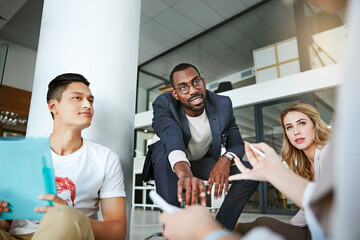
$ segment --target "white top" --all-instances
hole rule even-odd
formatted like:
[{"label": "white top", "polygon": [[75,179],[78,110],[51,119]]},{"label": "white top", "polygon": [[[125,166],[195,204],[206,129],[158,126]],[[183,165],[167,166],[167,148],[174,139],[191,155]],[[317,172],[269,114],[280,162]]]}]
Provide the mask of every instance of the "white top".
[{"label": "white top", "polygon": [[[328,143],[327,145],[326,145],[322,148],[316,148],[314,158],[314,170],[315,180],[316,182],[319,178],[323,169],[323,166],[326,160],[329,156],[328,153],[330,148]],[[304,209],[300,209],[297,213],[289,222],[289,224],[302,227],[306,226],[307,224],[305,217]]]},{"label": "white top", "polygon": [[[99,203],[101,198],[121,197],[125,197],[124,179],[119,156],[107,147],[91,142],[84,140],[81,148],[75,152],[69,155],[63,156],[58,155],[52,151],[52,155],[57,191],[59,197],[67,201],[68,205],[76,208],[82,211],[89,217],[93,219],[97,219],[97,213],[99,209]],[[38,221],[32,220],[13,220],[9,233],[12,234],[25,234],[35,232],[37,228]]]},{"label": "white top", "polygon": [[191,139],[190,139],[186,153],[180,150],[175,150],[170,153],[168,157],[172,168],[173,169],[174,164],[180,161],[186,161],[190,165],[189,161],[195,161],[203,158],[209,149],[212,141],[212,136],[210,126],[206,112],[205,110],[200,116],[195,117],[191,117],[186,115],[188,122],[191,134]]},{"label": "white top", "polygon": [[306,221],[311,234],[312,239],[321,240],[325,240],[327,239],[322,229],[315,216],[310,207],[310,202],[314,192],[316,186],[315,182],[310,182],[307,186],[304,193],[302,201],[302,205],[305,212]]}]

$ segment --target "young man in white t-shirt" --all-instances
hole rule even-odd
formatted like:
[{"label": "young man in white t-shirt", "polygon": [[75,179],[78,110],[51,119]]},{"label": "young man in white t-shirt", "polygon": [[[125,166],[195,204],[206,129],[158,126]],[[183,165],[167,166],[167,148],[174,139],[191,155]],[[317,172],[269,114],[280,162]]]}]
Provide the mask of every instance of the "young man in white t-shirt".
[{"label": "young man in white t-shirt", "polygon": [[[50,82],[47,97],[48,107],[54,119],[53,131],[50,137],[50,141],[57,189],[58,195],[41,195],[38,199],[54,201],[55,207],[37,207],[33,211],[46,213],[40,223],[32,220],[14,220],[10,221],[0,220],[0,239],[20,239],[24,240],[33,239],[124,239],[126,235],[126,212],[124,182],[119,156],[108,148],[92,142],[87,141],[81,137],[81,131],[90,126],[94,112],[93,105],[94,98],[89,88],[89,82],[80,74],[67,73],[58,76]],[[9,211],[9,204],[0,200],[0,213]],[[98,221],[96,217],[101,203],[101,211],[104,221]]]}]

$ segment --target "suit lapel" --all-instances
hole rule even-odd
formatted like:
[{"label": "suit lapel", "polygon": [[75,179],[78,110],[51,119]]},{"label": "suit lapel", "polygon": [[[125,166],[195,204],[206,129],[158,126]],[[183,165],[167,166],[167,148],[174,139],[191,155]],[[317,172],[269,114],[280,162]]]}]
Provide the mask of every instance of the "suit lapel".
[{"label": "suit lapel", "polygon": [[213,140],[209,150],[209,153],[213,156],[220,156],[221,148],[221,136],[219,119],[215,109],[211,103],[207,100],[205,109],[207,113],[210,126]]},{"label": "suit lapel", "polygon": [[185,114],[184,108],[182,105],[179,110],[179,115],[182,127],[183,127],[183,131],[185,143],[186,149],[187,147],[191,137],[191,134],[189,126],[188,121]]}]

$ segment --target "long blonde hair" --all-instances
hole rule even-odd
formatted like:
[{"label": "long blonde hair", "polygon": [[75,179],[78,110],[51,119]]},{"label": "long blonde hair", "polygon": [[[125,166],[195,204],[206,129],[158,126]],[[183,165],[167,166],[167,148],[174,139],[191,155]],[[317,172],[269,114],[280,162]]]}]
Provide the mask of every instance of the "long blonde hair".
[{"label": "long blonde hair", "polygon": [[286,134],[286,130],[284,124],[284,118],[289,112],[294,111],[300,112],[308,116],[314,125],[314,140],[317,146],[322,147],[326,145],[330,135],[330,130],[325,122],[321,120],[319,112],[312,106],[308,104],[301,103],[297,103],[283,110],[280,115],[280,119],[284,132],[281,155],[283,160],[288,164],[289,168],[297,174],[309,180],[313,180],[314,178],[311,169],[312,164],[303,151],[298,149],[291,144]]}]

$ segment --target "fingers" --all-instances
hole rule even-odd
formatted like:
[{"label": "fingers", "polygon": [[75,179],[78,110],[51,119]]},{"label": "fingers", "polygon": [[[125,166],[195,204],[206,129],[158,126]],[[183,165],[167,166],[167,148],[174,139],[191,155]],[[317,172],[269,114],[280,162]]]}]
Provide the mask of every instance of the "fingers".
[{"label": "fingers", "polygon": [[218,197],[219,183],[220,181],[219,176],[216,176],[213,185],[214,183],[214,198],[217,199]]},{"label": "fingers", "polygon": [[185,190],[185,207],[187,207],[191,205],[195,205],[197,202],[199,196],[200,198],[201,204],[202,206],[206,206],[206,189],[204,184],[202,180],[195,177],[193,177],[189,178],[179,179],[178,184],[178,196],[179,202],[183,202],[183,190]]},{"label": "fingers", "polygon": [[211,172],[209,177],[208,180],[208,187],[207,194],[210,195],[211,194],[211,190],[214,183],[213,176],[212,172]]},{"label": "fingers", "polygon": [[187,187],[186,189],[185,200],[185,207],[188,207],[190,204],[191,203],[192,189],[191,187]]},{"label": "fingers", "polygon": [[56,205],[54,206],[61,205],[67,205],[66,201],[62,199],[56,195],[52,194],[43,194],[38,197],[38,199],[42,200],[46,200],[51,201]]},{"label": "fingers", "polygon": [[[252,166],[254,166],[258,163],[258,159],[256,158],[255,154],[257,154],[256,152],[254,155],[254,153],[247,142],[245,144],[245,152],[248,159],[248,160]],[[240,168],[239,170],[241,171]]]},{"label": "fingers", "polygon": [[227,178],[226,180],[225,183],[225,195],[229,194],[228,193],[229,186],[229,182]]},{"label": "fingers", "polygon": [[254,176],[249,173],[241,173],[237,174],[229,176],[229,181],[242,180],[256,180],[258,179],[254,178]]},{"label": "fingers", "polygon": [[34,209],[34,212],[38,213],[42,212],[46,213],[52,208],[54,207],[52,206],[43,206],[39,207],[35,207]]},{"label": "fingers", "polygon": [[235,163],[238,169],[239,169],[241,173],[245,173],[250,171],[250,169],[246,168],[242,163],[239,158],[236,157],[234,160]]},{"label": "fingers", "polygon": [[178,184],[177,194],[178,196],[178,201],[181,203],[183,200],[183,191],[184,187],[181,181],[179,179]]},{"label": "fingers", "polygon": [[0,201],[0,216],[3,211],[4,213],[9,211],[8,204],[8,203],[4,201]]}]

